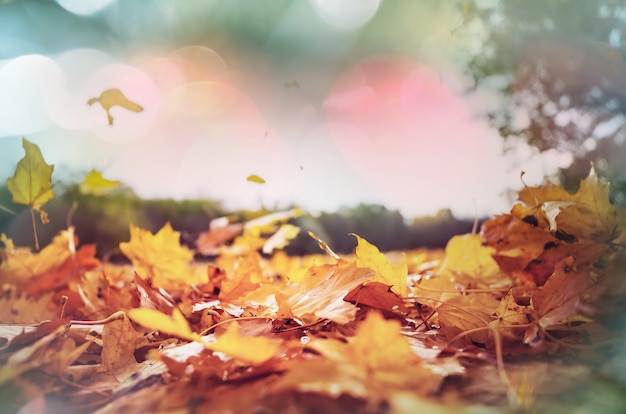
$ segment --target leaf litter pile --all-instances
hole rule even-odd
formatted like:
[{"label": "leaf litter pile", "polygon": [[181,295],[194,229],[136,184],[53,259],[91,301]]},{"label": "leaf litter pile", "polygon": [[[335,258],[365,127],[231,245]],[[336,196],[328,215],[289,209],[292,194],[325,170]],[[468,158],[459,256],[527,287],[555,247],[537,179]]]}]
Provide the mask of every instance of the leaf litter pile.
[{"label": "leaf litter pile", "polygon": [[[0,399],[2,412],[44,413],[121,412],[232,413],[275,413],[354,412],[377,413],[450,412],[623,412],[626,363],[622,327],[626,286],[623,273],[626,209],[612,206],[608,189],[592,169],[574,195],[551,183],[538,188],[524,187],[510,213],[489,218],[478,232],[453,237],[445,249],[383,253],[357,234],[355,253],[342,257],[312,232],[321,249],[318,255],[290,258],[282,250],[301,230],[288,222],[298,211],[276,213],[241,224],[218,218],[198,239],[196,252],[180,244],[179,234],[168,223],[155,234],[131,224],[130,240],[118,246],[133,266],[98,261],[95,245],[80,245],[70,226],[38,251],[17,247],[6,235],[1,235],[0,362]],[[46,164],[37,146],[24,139],[25,155],[7,184],[15,203],[29,205],[36,237],[35,212],[45,221],[44,204],[55,196],[49,183],[53,167]],[[115,184],[93,171],[81,187],[98,192]],[[193,262],[194,253],[212,254],[215,259],[208,263]]]}]

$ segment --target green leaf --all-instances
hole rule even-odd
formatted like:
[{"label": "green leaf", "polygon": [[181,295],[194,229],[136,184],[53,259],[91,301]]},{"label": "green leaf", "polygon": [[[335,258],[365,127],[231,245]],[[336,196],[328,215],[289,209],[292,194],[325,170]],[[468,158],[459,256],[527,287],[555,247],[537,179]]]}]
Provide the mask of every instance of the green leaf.
[{"label": "green leaf", "polygon": [[13,197],[12,202],[30,206],[30,207],[38,212],[43,205],[54,197],[54,194],[51,183],[51,177],[54,166],[46,164],[44,159],[38,146],[23,138],[22,144],[26,154],[18,163],[13,177],[6,179],[7,187]]}]

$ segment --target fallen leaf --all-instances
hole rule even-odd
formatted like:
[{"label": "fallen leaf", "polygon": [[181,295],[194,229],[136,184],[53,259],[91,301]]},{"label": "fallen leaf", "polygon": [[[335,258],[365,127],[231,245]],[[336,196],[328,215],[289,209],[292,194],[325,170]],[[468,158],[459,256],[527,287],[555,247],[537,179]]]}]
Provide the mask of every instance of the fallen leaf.
[{"label": "fallen leaf", "polygon": [[211,343],[204,345],[209,349],[214,351],[223,353],[245,364],[255,365],[259,365],[267,361],[278,354],[277,352],[283,340],[264,337],[257,337],[241,336],[239,333],[239,325],[235,322],[231,322],[224,333],[218,337],[216,342]]},{"label": "fallen leaf", "polygon": [[445,250],[446,258],[438,272],[449,271],[454,274],[470,276],[478,280],[488,280],[498,274],[499,268],[492,255],[495,251],[493,248],[483,245],[483,239],[481,235],[477,234],[454,235],[447,244]]},{"label": "fallen leaf", "polygon": [[[109,373],[120,379],[119,374],[122,370],[132,370],[137,363],[134,356],[138,335],[127,316],[123,314],[123,317],[104,325],[102,333],[102,340],[103,346],[101,354],[101,364],[100,371]],[[142,316],[140,312],[139,317],[141,321]]]},{"label": "fallen leaf", "polygon": [[391,290],[391,286],[378,282],[371,281],[356,287],[347,294],[344,298],[345,301],[353,303],[358,306],[365,305],[386,312],[394,313],[407,311],[404,301],[396,293]]},{"label": "fallen leaf", "polygon": [[138,324],[150,330],[157,331],[191,341],[200,341],[202,337],[192,331],[187,320],[184,316],[178,309],[173,308],[171,317],[156,310],[139,308],[137,309],[130,309],[127,313],[128,317]]},{"label": "fallen leaf", "polygon": [[357,238],[357,246],[355,251],[357,267],[360,267],[372,269],[375,273],[374,281],[380,282],[392,286],[392,290],[402,296],[406,296],[408,292],[407,278],[408,274],[407,265],[405,259],[401,264],[393,265],[389,262],[386,256],[380,252],[378,248],[356,234],[352,234]]},{"label": "fallen leaf", "polygon": [[298,318],[305,324],[315,323],[319,318],[325,318],[340,324],[344,324],[354,319],[357,309],[355,305],[344,301],[344,297],[357,286],[372,279],[376,275],[374,271],[368,268],[358,268],[355,262],[347,262],[341,259],[338,264],[330,265],[311,266],[303,279],[302,283],[291,283],[276,293],[276,299],[279,305],[278,315]]},{"label": "fallen leaf", "polygon": [[120,250],[131,260],[136,271],[140,276],[151,280],[153,286],[173,290],[207,282],[207,274],[191,271],[190,264],[194,254],[188,249],[180,245],[180,233],[173,230],[168,221],[154,236],[148,231],[130,224],[130,241],[120,243]]}]

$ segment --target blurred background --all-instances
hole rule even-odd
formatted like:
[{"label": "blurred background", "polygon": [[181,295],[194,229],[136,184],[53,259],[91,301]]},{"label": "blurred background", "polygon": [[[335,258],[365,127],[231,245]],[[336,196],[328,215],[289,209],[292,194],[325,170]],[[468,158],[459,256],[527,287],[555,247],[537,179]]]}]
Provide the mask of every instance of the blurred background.
[{"label": "blurred background", "polygon": [[[190,237],[207,228],[210,219],[237,211],[243,218],[297,206],[308,212],[299,219],[304,226],[327,238],[333,247],[354,242],[346,233],[355,231],[384,249],[442,245],[454,233],[470,231],[474,220],[509,211],[523,184],[538,185],[550,179],[573,191],[593,160],[598,173],[611,183],[614,203],[626,204],[626,64],[626,4],[619,0],[527,0],[523,2],[490,0],[299,0],[236,1],[198,0],[193,2],[108,0],[0,0],[0,179],[9,178],[23,154],[22,136],[39,146],[47,162],[53,165],[57,199],[48,206],[54,221],[43,230],[43,241],[64,226],[73,201],[79,205],[72,219],[83,242],[98,240],[106,249],[128,238],[129,221],[155,231],[167,220]],[[22,245],[32,245],[31,217],[11,202],[6,186],[0,187],[0,204],[17,215],[0,209],[0,229]],[[78,185],[93,168],[123,185],[111,194],[84,194]],[[117,89],[143,109],[139,113],[118,105],[110,108],[111,121],[101,103],[87,104],[108,89]]]}]

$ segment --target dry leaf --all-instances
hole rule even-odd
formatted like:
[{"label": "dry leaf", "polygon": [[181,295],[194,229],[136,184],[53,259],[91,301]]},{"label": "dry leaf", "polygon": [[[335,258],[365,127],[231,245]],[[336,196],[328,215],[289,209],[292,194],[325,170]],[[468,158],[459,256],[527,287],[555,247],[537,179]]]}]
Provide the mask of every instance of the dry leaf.
[{"label": "dry leaf", "polygon": [[277,352],[283,340],[264,337],[259,337],[241,336],[239,333],[239,326],[237,322],[231,322],[224,333],[218,337],[217,341],[204,345],[209,349],[214,351],[223,353],[245,364],[254,365],[259,365],[267,361],[278,354]]}]

